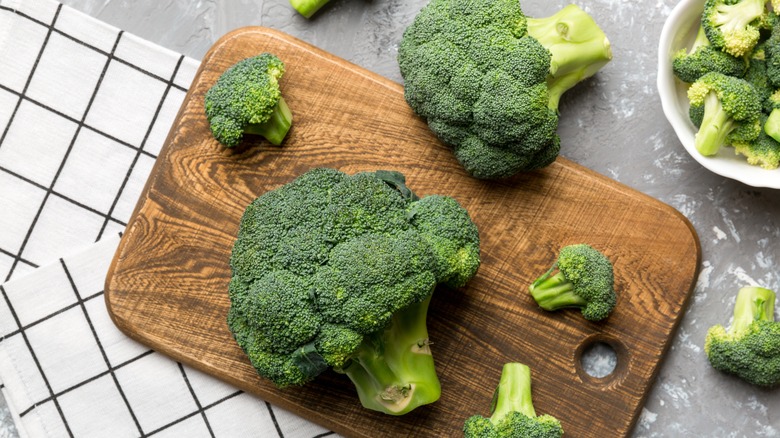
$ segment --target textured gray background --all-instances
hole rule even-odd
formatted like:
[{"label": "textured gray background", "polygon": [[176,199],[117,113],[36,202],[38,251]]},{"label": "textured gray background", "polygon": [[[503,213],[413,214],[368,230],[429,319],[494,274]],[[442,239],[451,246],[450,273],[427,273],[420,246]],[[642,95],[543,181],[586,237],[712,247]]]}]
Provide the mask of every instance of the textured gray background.
[{"label": "textured gray background", "polygon": [[[700,238],[702,250],[701,273],[691,302],[632,436],[641,437],[780,437],[780,390],[761,390],[710,369],[701,347],[708,326],[729,321],[736,289],[751,282],[780,291],[780,278],[776,265],[780,257],[780,191],[750,187],[707,171],[688,156],[663,115],[656,89],[657,44],[663,23],[677,2],[672,0],[635,1],[619,0],[576,0],[577,4],[592,15],[607,34],[612,44],[614,60],[591,79],[566,94],[562,100],[560,129],[563,156],[675,207],[691,221]],[[401,79],[396,62],[397,45],[403,31],[427,0],[335,0],[309,21],[295,14],[285,0],[192,1],[188,0],[64,0],[65,4],[170,49],[200,59],[214,42],[226,32],[245,25],[260,25],[282,30],[399,83]],[[528,16],[548,16],[570,2],[561,0],[523,0],[523,7]],[[0,400],[0,438],[16,437],[4,404]]]}]

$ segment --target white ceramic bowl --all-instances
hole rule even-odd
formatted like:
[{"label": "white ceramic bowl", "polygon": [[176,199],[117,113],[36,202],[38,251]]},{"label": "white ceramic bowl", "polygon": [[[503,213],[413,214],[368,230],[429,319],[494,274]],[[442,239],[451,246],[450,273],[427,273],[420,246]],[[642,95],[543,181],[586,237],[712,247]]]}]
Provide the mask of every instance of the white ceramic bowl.
[{"label": "white ceramic bowl", "polygon": [[700,23],[700,17],[703,10],[704,0],[681,0],[671,13],[663,27],[660,38],[658,58],[657,84],[664,113],[685,148],[692,157],[704,167],[715,173],[755,187],[780,188],[780,169],[768,170],[747,163],[744,156],[735,155],[733,148],[724,147],[714,156],[703,156],[694,147],[694,137],[697,129],[690,120],[688,114],[689,104],[686,93],[687,85],[674,76],[671,65],[673,56],[679,49],[690,47],[696,36]]}]

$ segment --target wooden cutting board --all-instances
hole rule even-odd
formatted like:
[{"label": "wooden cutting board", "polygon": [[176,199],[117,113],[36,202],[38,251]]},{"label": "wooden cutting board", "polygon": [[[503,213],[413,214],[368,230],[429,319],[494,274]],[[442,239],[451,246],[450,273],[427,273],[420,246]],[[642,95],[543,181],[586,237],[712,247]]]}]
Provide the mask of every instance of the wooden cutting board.
[{"label": "wooden cutting board", "polygon": [[[405,103],[401,86],[282,33],[264,28],[242,28],[223,37],[207,54],[180,111],[133,214],[106,279],[105,297],[112,319],[123,332],[161,352],[349,437],[412,436],[459,436],[464,419],[473,414],[488,415],[492,394],[504,362],[517,361],[530,365],[533,373],[533,397],[537,412],[557,416],[569,437],[616,437],[630,434],[695,285],[701,255],[698,239],[690,223],[673,208],[563,158],[544,169],[495,183],[472,179]],[[480,230],[482,264],[476,277],[462,290],[436,289],[431,306],[428,325],[443,395],[438,402],[398,418],[362,409],[347,377],[328,371],[309,386],[280,390],[258,376],[232,338],[225,321],[228,306],[229,256],[243,210],[255,197],[288,182],[313,167],[332,167],[350,173],[387,168],[405,173],[409,186],[419,195],[440,194],[455,197],[469,212]],[[288,69],[280,85],[294,116],[294,124],[282,148],[255,139],[236,150],[226,150],[212,139],[203,110],[203,94],[231,64],[268,50],[283,59]],[[550,313],[539,310],[527,292],[527,286],[553,263],[560,246],[587,242],[605,253],[614,262],[618,305],[605,322],[589,323],[573,310]],[[604,378],[589,377],[580,364],[581,352],[596,341],[611,345],[617,353],[616,371]]]}]

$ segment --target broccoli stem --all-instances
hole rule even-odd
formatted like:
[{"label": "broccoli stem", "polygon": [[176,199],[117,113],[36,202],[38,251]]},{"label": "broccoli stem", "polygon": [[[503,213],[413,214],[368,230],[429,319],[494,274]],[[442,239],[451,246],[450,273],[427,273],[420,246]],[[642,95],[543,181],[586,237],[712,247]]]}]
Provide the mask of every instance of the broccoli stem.
[{"label": "broccoli stem", "polygon": [[274,107],[270,118],[265,122],[257,124],[249,124],[245,129],[245,133],[253,134],[262,136],[268,140],[272,144],[277,146],[281,144],[292,124],[292,113],[284,99],[280,97],[278,102]]},{"label": "broccoli stem", "polygon": [[705,98],[703,119],[694,140],[694,144],[696,148],[702,155],[707,156],[713,155],[717,153],[721,146],[726,144],[728,135],[733,130],[734,121],[723,108],[715,92],[710,92]]},{"label": "broccoli stem", "polygon": [[290,3],[295,10],[299,13],[306,18],[310,18],[312,16],[322,7],[331,0],[290,0]]},{"label": "broccoli stem", "polygon": [[717,6],[717,14],[712,15],[712,20],[713,24],[719,27],[721,32],[725,35],[731,32],[742,31],[765,12],[765,6],[766,0],[743,0],[732,4],[723,3]]},{"label": "broccoli stem", "polygon": [[351,362],[343,371],[355,385],[360,401],[365,407],[392,415],[404,415],[419,406],[437,401],[440,396],[441,391],[429,345],[426,319],[430,296],[423,301],[409,306],[395,313],[389,326],[383,331],[375,336],[365,339]]},{"label": "broccoli stem", "polygon": [[550,275],[555,268],[555,266],[538,279],[530,286],[529,291],[539,306],[545,310],[552,311],[568,307],[584,307],[588,302],[573,292],[573,285],[560,271],[554,275]]},{"label": "broccoli stem", "polygon": [[780,108],[776,108],[772,110],[767,118],[763,128],[765,133],[776,141],[780,142]]},{"label": "broccoli stem", "polygon": [[494,394],[493,411],[490,419],[493,424],[499,424],[504,417],[512,412],[519,412],[528,417],[532,418],[536,417],[536,415],[532,400],[531,381],[531,371],[529,366],[519,363],[506,363],[503,367],[499,383]]},{"label": "broccoli stem", "polygon": [[774,304],[776,296],[772,290],[756,286],[748,286],[740,289],[737,295],[734,311],[734,317],[729,332],[734,335],[739,335],[745,332],[754,321],[774,321]]},{"label": "broccoli stem", "polygon": [[691,54],[695,52],[698,48],[707,46],[712,45],[707,37],[703,26],[700,25],[695,39],[688,53]]},{"label": "broccoli stem", "polygon": [[548,107],[557,111],[561,95],[581,81],[593,75],[612,59],[611,45],[607,37],[591,16],[574,4],[570,4],[548,18],[527,18],[527,30],[529,35],[541,43],[551,54],[550,73],[547,80],[549,96]]}]

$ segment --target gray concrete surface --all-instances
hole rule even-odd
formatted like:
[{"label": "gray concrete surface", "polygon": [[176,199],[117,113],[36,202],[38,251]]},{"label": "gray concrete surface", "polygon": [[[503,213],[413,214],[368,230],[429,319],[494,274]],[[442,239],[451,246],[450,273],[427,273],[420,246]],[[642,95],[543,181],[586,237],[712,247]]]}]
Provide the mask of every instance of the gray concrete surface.
[{"label": "gray concrete surface", "polygon": [[[634,431],[632,437],[780,437],[780,390],[761,390],[711,370],[701,347],[708,326],[729,321],[734,294],[739,287],[752,282],[780,291],[777,263],[780,259],[780,190],[755,188],[712,174],[688,156],[663,115],[655,86],[657,45],[662,25],[677,1],[574,0],[595,18],[610,38],[615,59],[596,76],[566,94],[561,103],[560,136],[563,156],[671,205],[687,217],[698,232],[702,249],[701,273],[689,306]],[[292,12],[286,0],[99,0],[64,0],[67,5],[161,45],[199,59],[222,34],[244,25],[263,25],[287,32],[352,62],[400,83],[401,79],[396,62],[397,44],[403,31],[427,0],[335,0],[310,21]],[[531,16],[548,16],[569,2],[565,0],[523,0],[524,10]],[[14,437],[13,430],[0,402],[0,437]]]}]

